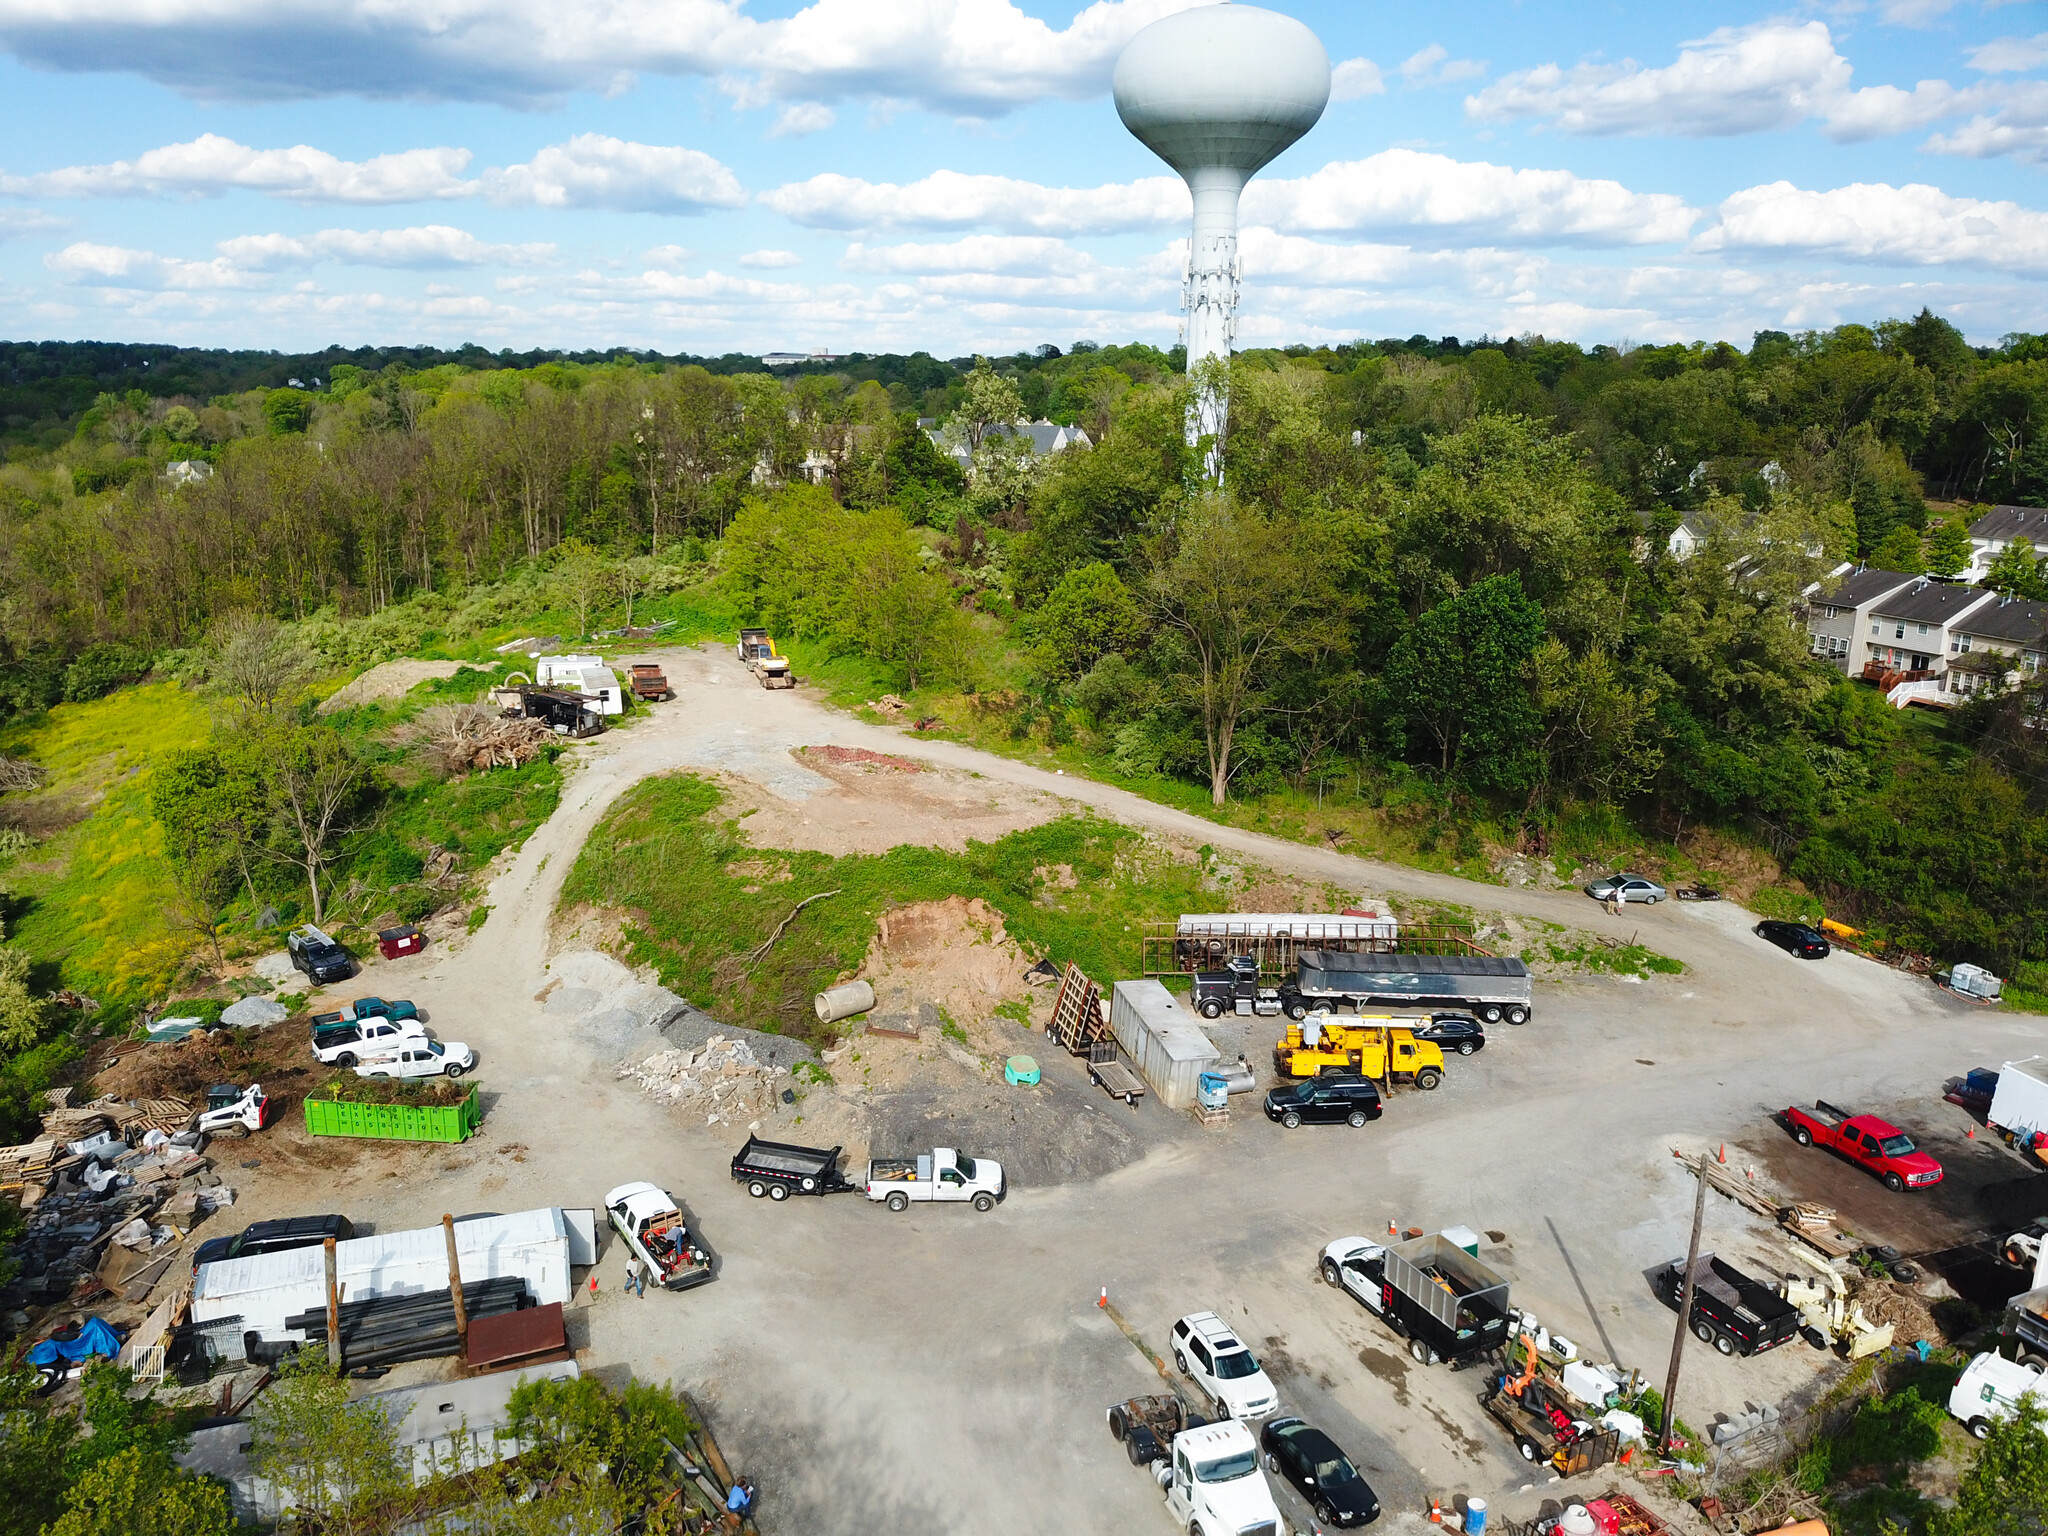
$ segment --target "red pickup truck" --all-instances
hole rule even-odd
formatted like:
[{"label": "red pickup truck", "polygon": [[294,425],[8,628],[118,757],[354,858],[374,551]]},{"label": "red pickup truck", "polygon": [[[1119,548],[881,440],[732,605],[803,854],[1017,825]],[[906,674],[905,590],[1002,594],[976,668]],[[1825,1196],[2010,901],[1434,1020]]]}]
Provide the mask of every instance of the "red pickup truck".
[{"label": "red pickup truck", "polygon": [[1793,1106],[1784,1111],[1784,1121],[1800,1146],[1819,1145],[1834,1150],[1880,1177],[1886,1186],[1895,1192],[1934,1185],[1944,1177],[1940,1163],[1930,1155],[1917,1149],[1909,1136],[1878,1117],[1854,1113],[1818,1100],[1811,1110]]}]

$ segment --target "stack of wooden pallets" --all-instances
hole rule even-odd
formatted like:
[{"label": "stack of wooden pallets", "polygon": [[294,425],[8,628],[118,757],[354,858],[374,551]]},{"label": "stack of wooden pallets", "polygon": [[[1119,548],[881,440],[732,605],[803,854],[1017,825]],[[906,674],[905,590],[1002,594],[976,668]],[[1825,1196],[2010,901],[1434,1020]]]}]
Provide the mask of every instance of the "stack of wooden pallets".
[{"label": "stack of wooden pallets", "polygon": [[1088,1055],[1090,1046],[1110,1038],[1109,1027],[1102,1017],[1100,989],[1071,962],[1063,973],[1054,1003],[1052,1016],[1047,1028],[1047,1036],[1075,1056]]}]

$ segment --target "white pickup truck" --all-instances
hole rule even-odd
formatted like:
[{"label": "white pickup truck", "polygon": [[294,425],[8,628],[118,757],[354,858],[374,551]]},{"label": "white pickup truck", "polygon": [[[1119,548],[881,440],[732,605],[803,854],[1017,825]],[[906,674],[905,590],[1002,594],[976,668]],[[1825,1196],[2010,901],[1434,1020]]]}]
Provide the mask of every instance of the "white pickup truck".
[{"label": "white pickup truck", "polygon": [[1001,1164],[987,1158],[973,1158],[944,1147],[914,1158],[878,1159],[870,1161],[864,1190],[871,1201],[884,1202],[890,1211],[901,1212],[917,1201],[970,1201],[977,1210],[986,1212],[1007,1195],[1006,1181]]},{"label": "white pickup truck", "polygon": [[355,1022],[330,1026],[313,1034],[311,1050],[321,1063],[347,1068],[354,1067],[362,1060],[391,1053],[405,1044],[425,1044],[427,1037],[425,1029],[415,1017],[398,1020],[372,1017]]},{"label": "white pickup truck", "polygon": [[460,1077],[476,1064],[473,1052],[462,1042],[442,1042],[423,1038],[398,1040],[394,1048],[354,1067],[359,1077],[414,1078],[444,1075],[452,1079]]}]

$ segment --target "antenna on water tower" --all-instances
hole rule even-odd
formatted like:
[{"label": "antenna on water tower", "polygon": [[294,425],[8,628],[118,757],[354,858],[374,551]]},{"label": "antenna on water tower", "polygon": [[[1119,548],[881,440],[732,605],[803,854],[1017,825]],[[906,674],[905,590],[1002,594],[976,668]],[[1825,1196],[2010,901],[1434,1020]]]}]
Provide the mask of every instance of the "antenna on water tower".
[{"label": "antenna on water tower", "polygon": [[[1228,359],[1233,344],[1239,287],[1238,214],[1240,194],[1251,176],[1314,127],[1328,103],[1330,59],[1315,33],[1296,19],[1260,8],[1226,3],[1187,10],[1148,25],[1131,38],[1114,66],[1113,89],[1117,111],[1129,130],[1185,178],[1193,198],[1194,214],[1183,293],[1188,369],[1210,358]],[[1207,467],[1211,480],[1221,481],[1220,443],[1227,404],[1220,390],[1205,384],[1190,411],[1187,428],[1190,445],[1207,435],[1212,441]]]}]

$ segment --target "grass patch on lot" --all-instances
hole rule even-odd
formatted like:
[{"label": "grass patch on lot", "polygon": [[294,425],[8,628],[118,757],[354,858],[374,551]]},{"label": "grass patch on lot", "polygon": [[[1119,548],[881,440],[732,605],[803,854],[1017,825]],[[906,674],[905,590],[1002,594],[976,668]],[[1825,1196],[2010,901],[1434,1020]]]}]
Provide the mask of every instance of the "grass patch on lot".
[{"label": "grass patch on lot", "polygon": [[[717,787],[695,776],[680,774],[645,781],[623,797],[585,844],[562,898],[624,911],[629,962],[653,964],[665,984],[730,1023],[796,1035],[815,1035],[812,995],[861,962],[883,911],[898,905],[962,895],[982,897],[1003,914],[1008,933],[1028,952],[1076,963],[1101,982],[1134,972],[1144,920],[1205,907],[1201,868],[1147,850],[1137,832],[1093,817],[1070,817],[969,847],[962,854],[906,845],[884,854],[841,857],[751,846],[735,821],[720,818]],[[749,958],[799,899],[835,889],[840,895],[808,906],[759,962]],[[1071,865],[1077,884],[1064,890],[1037,873]],[[787,869],[788,880],[762,878],[763,864]],[[750,874],[730,872],[744,861]]]},{"label": "grass patch on lot", "polygon": [[1589,937],[1575,943],[1568,937],[1562,941],[1555,939],[1543,941],[1544,958],[1554,964],[1565,965],[1577,970],[1645,978],[1651,975],[1679,975],[1686,969],[1682,962],[1636,943],[1613,945]]}]

